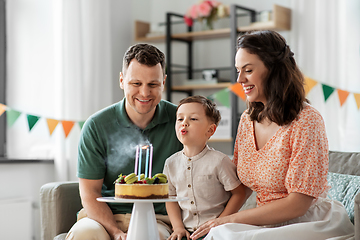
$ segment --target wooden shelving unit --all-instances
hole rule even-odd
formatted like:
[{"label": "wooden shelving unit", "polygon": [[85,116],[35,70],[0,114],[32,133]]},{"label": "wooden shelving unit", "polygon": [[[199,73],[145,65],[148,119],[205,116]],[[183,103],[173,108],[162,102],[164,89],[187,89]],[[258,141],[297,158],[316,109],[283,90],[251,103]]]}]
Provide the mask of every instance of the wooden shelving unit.
[{"label": "wooden shelving unit", "polygon": [[224,82],[226,83],[221,83],[203,84],[192,84],[186,85],[174,86],[173,85],[172,90],[177,91],[186,91],[204,89],[214,89],[230,87],[231,85],[231,83],[229,82]]},{"label": "wooden shelving unit", "polygon": [[[140,42],[161,42],[166,43],[167,71],[168,76],[166,89],[167,95],[167,100],[171,101],[171,95],[173,91],[184,92],[192,96],[192,90],[207,89],[226,88],[236,82],[236,72],[235,68],[231,69],[231,82],[226,82],[203,84],[192,84],[173,86],[172,79],[172,75],[174,75],[171,53],[171,46],[173,41],[181,42],[187,45],[187,64],[183,65],[186,67],[187,79],[193,79],[192,74],[194,71],[192,61],[192,42],[198,40],[207,40],[223,38],[230,40],[231,54],[232,61],[234,61],[236,41],[239,33],[257,30],[265,30],[284,31],[291,30],[291,9],[277,5],[273,5],[271,20],[266,22],[256,22],[256,11],[236,4],[231,4],[230,11],[229,28],[218,29],[205,31],[193,31],[190,26],[187,32],[177,33],[172,33],[172,17],[177,17],[181,21],[183,15],[172,13],[166,13],[166,34],[158,36],[148,36],[150,29],[150,23],[139,21],[135,21],[135,41]],[[231,108],[231,138],[227,139],[210,139],[209,142],[233,142],[236,136],[238,109],[238,99],[234,94],[230,96]],[[238,26],[238,10],[245,11],[251,19],[249,26]]]},{"label": "wooden shelving unit", "polygon": [[[291,9],[274,4],[272,12],[272,20],[267,22],[256,22],[252,23],[248,26],[243,26],[238,28],[238,32],[244,32],[256,30],[267,30],[284,31],[291,30]],[[195,40],[213,39],[220,38],[226,38],[230,37],[231,29],[229,28],[222,28],[224,29],[219,29],[204,31],[189,32],[183,33],[173,34],[172,37],[178,39],[190,41]],[[146,22],[139,21],[135,21],[135,41],[140,42],[163,42],[167,39],[165,35],[158,36],[146,37],[150,30],[150,24]]]}]

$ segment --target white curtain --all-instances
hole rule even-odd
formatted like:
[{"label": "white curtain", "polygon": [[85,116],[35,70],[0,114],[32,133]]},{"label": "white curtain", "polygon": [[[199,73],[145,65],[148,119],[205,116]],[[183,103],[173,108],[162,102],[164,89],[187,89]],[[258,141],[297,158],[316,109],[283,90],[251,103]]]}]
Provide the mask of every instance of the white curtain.
[{"label": "white curtain", "polygon": [[[360,111],[357,106],[353,93],[360,93],[360,0],[292,0],[292,29],[290,35],[289,42],[291,47],[295,53],[296,60],[304,75],[318,82],[310,92],[307,97],[315,108],[319,110],[325,121],[329,142],[330,150],[345,151],[360,151]],[[350,93],[345,103],[341,107],[340,104],[337,89],[348,91]],[[332,87],[336,89],[325,102],[322,86],[324,84]]]},{"label": "white curtain", "polygon": [[[113,0],[11,0],[6,1],[7,15],[7,106],[23,113],[7,131],[7,151],[9,159],[55,159],[55,173],[54,180],[58,181],[67,180],[76,180],[77,148],[80,130],[77,122],[86,120],[90,115],[113,102],[114,85],[118,88],[117,78],[120,67],[118,57],[114,58],[111,54],[123,55],[123,49],[118,49],[119,44],[114,44],[114,34],[118,39],[120,30],[115,29],[114,16],[119,7],[120,3]],[[60,122],[50,137],[46,121],[47,118],[72,121],[76,123],[66,138]],[[30,132],[25,114],[31,114],[41,117]],[[124,45],[129,46],[129,40],[125,40]]]},{"label": "white curtain", "polygon": [[[55,65],[54,72],[55,82],[57,91],[55,92],[56,106],[58,110],[58,117],[63,119],[78,120],[84,120],[98,110],[112,103],[112,82],[111,21],[111,7],[110,0],[60,0],[54,2],[53,8],[54,16]],[[65,141],[63,136],[58,135],[57,139],[55,161],[56,169],[59,179],[63,180],[76,179],[77,145],[79,137],[80,128],[74,128],[74,131]]]}]

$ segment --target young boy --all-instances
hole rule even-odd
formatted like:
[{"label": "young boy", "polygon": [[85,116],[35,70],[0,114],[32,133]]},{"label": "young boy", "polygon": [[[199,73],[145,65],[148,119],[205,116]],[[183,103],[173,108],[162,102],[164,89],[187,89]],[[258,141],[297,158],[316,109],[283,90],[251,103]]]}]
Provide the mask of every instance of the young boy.
[{"label": "young boy", "polygon": [[239,189],[240,182],[236,173],[236,168],[228,156],[207,146],[207,141],[214,133],[221,117],[216,105],[206,98],[201,96],[191,96],[180,101],[177,108],[175,129],[177,137],[183,145],[183,150],[176,153],[169,157],[165,162],[164,171],[168,178],[169,186],[169,195],[189,198],[189,200],[177,202],[170,202],[166,203],[166,208],[173,227],[173,233],[167,240],[190,239],[190,233],[209,220],[228,215],[237,212],[241,206],[239,203],[241,198],[240,187]]}]

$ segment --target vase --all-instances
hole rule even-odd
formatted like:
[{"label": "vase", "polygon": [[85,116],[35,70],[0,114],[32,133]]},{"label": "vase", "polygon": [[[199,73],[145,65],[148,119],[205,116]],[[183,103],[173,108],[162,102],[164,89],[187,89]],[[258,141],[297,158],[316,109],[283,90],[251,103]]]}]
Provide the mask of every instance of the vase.
[{"label": "vase", "polygon": [[213,26],[213,19],[209,18],[204,18],[202,22],[202,30],[204,31],[208,30],[212,30],[214,29]]}]

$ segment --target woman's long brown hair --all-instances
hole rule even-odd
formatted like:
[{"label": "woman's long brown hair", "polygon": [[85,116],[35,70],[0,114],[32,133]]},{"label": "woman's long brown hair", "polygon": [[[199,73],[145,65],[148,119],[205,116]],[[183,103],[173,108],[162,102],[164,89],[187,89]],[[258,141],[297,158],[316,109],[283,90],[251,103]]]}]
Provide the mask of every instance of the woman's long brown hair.
[{"label": "woman's long brown hair", "polygon": [[261,122],[265,117],[281,126],[289,124],[296,118],[303,107],[303,103],[308,101],[305,97],[304,82],[304,78],[296,63],[292,52],[287,44],[285,39],[278,33],[274,31],[258,31],[245,34],[238,38],[238,42],[237,49],[243,49],[252,54],[256,54],[268,69],[269,73],[267,78],[264,83],[264,93],[267,101],[265,106],[262,102],[247,102],[248,106],[248,113],[252,121],[256,121]]}]

